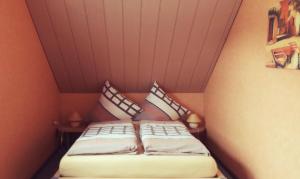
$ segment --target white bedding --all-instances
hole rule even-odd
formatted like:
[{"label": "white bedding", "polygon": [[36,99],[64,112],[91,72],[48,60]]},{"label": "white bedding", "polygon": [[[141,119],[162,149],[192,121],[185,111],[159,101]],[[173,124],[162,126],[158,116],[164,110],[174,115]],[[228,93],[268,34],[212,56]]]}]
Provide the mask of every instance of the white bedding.
[{"label": "white bedding", "polygon": [[180,122],[176,121],[147,121],[145,120],[141,122],[140,129],[140,137],[144,146],[145,154],[154,155],[210,155],[208,149],[200,141],[190,134],[188,130],[184,124]]},{"label": "white bedding", "polygon": [[90,124],[82,134],[75,142],[72,146],[67,153],[67,155],[76,155],[99,154],[135,154],[137,151],[137,140],[133,124],[129,122],[122,122],[118,121],[118,122],[94,123]]},{"label": "white bedding", "polygon": [[122,154],[113,154],[91,155],[75,155],[71,156],[67,154],[61,160],[59,168],[60,177],[63,178],[112,178],[163,178],[183,178],[181,179],[193,178],[197,179],[204,178],[215,178],[218,170],[215,160],[210,155],[145,155],[141,143],[138,138],[138,154],[134,155]]}]

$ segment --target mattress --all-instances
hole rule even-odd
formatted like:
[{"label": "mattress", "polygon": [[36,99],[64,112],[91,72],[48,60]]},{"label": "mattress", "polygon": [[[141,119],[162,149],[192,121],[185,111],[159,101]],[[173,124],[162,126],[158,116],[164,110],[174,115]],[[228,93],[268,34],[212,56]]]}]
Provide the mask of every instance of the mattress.
[{"label": "mattress", "polygon": [[215,160],[211,156],[193,155],[151,155],[140,154],[136,155],[89,155],[71,156],[65,155],[60,162],[59,172],[62,177],[79,177],[102,178],[197,178],[214,177],[218,170]]}]

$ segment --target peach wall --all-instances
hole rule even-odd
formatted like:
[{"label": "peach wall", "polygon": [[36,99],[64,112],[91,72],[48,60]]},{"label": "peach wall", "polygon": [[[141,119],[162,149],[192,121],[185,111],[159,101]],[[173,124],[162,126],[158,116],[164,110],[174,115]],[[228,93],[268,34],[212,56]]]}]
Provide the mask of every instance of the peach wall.
[{"label": "peach wall", "polygon": [[0,178],[13,179],[29,179],[47,158],[54,148],[54,129],[51,122],[59,117],[59,93],[35,30],[24,0],[0,1],[0,85],[0,147]]},{"label": "peach wall", "polygon": [[[95,93],[87,93],[83,94],[79,93],[62,93],[61,96],[61,119],[64,120],[73,112],[76,111],[80,113],[85,118],[90,111],[96,104],[99,97],[99,94]],[[182,104],[185,105],[191,110],[196,113],[200,115],[203,115],[203,94],[201,93],[171,93],[170,96],[177,100]],[[143,102],[147,94],[148,93],[126,93],[125,95],[134,101],[140,104]]]},{"label": "peach wall", "polygon": [[242,179],[268,179],[299,178],[300,174],[299,165],[300,167],[300,115],[299,111],[300,107],[300,71],[293,71],[265,68],[265,61],[272,58],[271,54],[265,50],[265,46],[267,37],[267,17],[268,9],[278,4],[279,0],[270,0],[266,1],[256,0],[244,0],[235,22],[229,36],[212,76],[206,89],[204,97],[205,107],[205,113],[209,137],[216,147],[224,153],[217,153],[225,163],[230,168]]}]

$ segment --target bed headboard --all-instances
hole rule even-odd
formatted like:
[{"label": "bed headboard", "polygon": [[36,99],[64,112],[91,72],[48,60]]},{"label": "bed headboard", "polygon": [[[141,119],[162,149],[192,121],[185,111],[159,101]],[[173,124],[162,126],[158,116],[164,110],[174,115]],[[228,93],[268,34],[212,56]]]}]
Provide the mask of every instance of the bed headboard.
[{"label": "bed headboard", "polygon": [[204,89],[220,53],[242,0],[27,0],[28,7],[49,63],[61,92],[78,92],[82,93],[98,91],[104,80],[108,79],[123,91],[128,92],[143,92],[148,91],[152,81],[156,80],[170,92],[202,92]]}]

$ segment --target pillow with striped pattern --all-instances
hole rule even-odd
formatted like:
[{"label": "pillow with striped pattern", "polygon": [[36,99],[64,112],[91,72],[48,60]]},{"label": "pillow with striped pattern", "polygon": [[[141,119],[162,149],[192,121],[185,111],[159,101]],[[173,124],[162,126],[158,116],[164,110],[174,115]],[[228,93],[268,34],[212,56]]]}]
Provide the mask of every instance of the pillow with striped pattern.
[{"label": "pillow with striped pattern", "polygon": [[161,88],[159,86],[157,83],[158,82],[154,82],[149,94],[146,98],[147,101],[155,106],[165,113],[171,120],[177,120],[181,118],[186,116],[192,112],[185,107],[168,96],[166,92]]},{"label": "pillow with striped pattern", "polygon": [[115,88],[111,85],[109,81],[105,81],[102,91],[102,93],[99,99],[99,103],[111,114],[120,120],[132,120],[135,116],[141,112],[142,112],[142,108],[137,104],[132,101],[123,95]]}]

